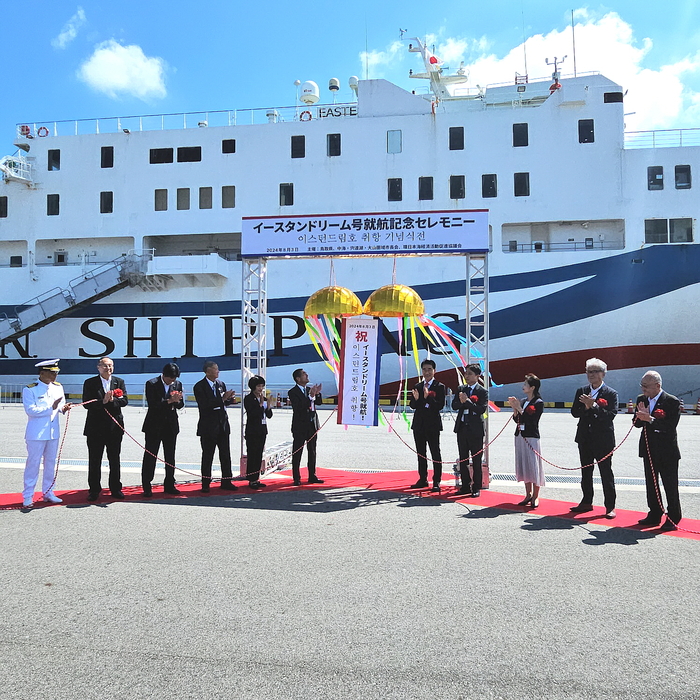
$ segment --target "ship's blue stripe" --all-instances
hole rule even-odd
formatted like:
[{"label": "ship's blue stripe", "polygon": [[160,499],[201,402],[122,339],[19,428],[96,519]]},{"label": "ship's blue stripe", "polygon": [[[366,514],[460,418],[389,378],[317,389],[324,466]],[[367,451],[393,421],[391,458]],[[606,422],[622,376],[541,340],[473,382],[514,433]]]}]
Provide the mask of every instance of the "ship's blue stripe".
[{"label": "ship's blue stripe", "polygon": [[[497,276],[490,278],[490,292],[519,290],[590,277],[567,288],[490,314],[491,339],[495,339],[554,327],[618,309],[700,282],[700,244],[678,245],[659,245],[602,259],[531,272]],[[240,301],[190,302],[99,304],[75,311],[73,317],[88,318],[97,316],[120,317],[236,315],[240,313]],[[424,300],[459,297],[464,295],[464,280],[415,285],[416,290]],[[269,366],[301,365],[319,359],[311,344],[285,348],[285,357],[269,357]],[[119,360],[119,371],[126,374],[156,373],[161,369],[164,358],[125,358]],[[284,299],[270,299],[268,307],[270,313],[299,313],[306,302],[306,297],[292,297]],[[66,373],[87,373],[93,370],[94,360],[64,360],[62,367]],[[2,372],[9,374],[26,372],[29,361],[6,359],[1,362]],[[182,358],[177,361],[184,371],[200,371],[202,358]],[[220,367],[225,370],[240,369],[240,358],[236,357],[217,357]],[[463,322],[446,324],[463,333]],[[372,291],[365,290],[357,294],[364,301]],[[391,351],[388,343],[384,342],[383,354]],[[8,312],[11,307],[0,307]]]}]

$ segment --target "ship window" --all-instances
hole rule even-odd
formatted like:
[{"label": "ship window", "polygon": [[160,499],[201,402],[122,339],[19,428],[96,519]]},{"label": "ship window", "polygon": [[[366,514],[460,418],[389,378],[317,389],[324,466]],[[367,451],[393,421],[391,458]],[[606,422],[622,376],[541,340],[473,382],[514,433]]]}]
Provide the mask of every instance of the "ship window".
[{"label": "ship window", "polygon": [[517,252],[518,250],[518,244],[517,240],[509,240],[508,247],[508,251],[511,252]]},{"label": "ship window", "polygon": [[173,163],[173,148],[158,148],[154,149],[150,149],[150,164],[154,164]]},{"label": "ship window", "polygon": [[177,162],[200,162],[202,159],[202,150],[200,145],[196,147],[177,147]]},{"label": "ship window", "polygon": [[305,158],[305,136],[303,135],[291,136],[291,158]]},{"label": "ship window", "polygon": [[391,154],[402,153],[402,130],[387,130],[387,153]]},{"label": "ship window", "polygon": [[387,180],[388,194],[388,201],[402,201],[402,178],[390,178]]},{"label": "ship window", "polygon": [[8,215],[8,196],[0,196],[0,218],[6,218]]},{"label": "ship window", "polygon": [[222,208],[235,208],[235,186],[222,186]]},{"label": "ship window", "polygon": [[60,211],[60,196],[57,194],[47,194],[47,216],[54,216],[59,215]]},{"label": "ship window", "polygon": [[167,211],[168,207],[168,189],[155,189],[155,211]]},{"label": "ship window", "polygon": [[623,92],[605,92],[604,95],[604,103],[623,103]]},{"label": "ship window", "polygon": [[579,143],[594,143],[594,119],[583,119],[578,121],[578,127]]},{"label": "ship window", "polygon": [[113,213],[113,191],[104,191],[100,193],[100,213]]},{"label": "ship window", "polygon": [[669,219],[670,239],[670,243],[689,243],[693,241],[692,228],[692,218],[681,218],[677,219]]},{"label": "ship window", "polygon": [[293,183],[280,183],[280,206],[292,206],[294,203],[294,187]]},{"label": "ship window", "polygon": [[18,256],[10,256],[10,267],[22,267],[23,263],[23,259],[21,255],[16,255]]},{"label": "ship window", "polygon": [[327,155],[330,157],[337,156],[341,156],[341,134],[336,133],[334,134],[327,134]]},{"label": "ship window", "polygon": [[648,190],[664,190],[663,173],[663,166],[651,166],[647,168],[647,176]]},{"label": "ship window", "polygon": [[465,175],[454,175],[450,176],[449,187],[450,195],[450,199],[464,199],[466,194],[465,189]]},{"label": "ship window", "polygon": [[524,172],[522,173],[514,173],[514,196],[530,196],[530,189],[529,172]]},{"label": "ship window", "polygon": [[668,243],[668,220],[664,219],[650,219],[645,221],[645,243],[649,244],[660,243]]},{"label": "ship window", "polygon": [[236,152],[236,139],[226,139],[222,141],[222,153],[227,154],[231,154]]},{"label": "ship window", "polygon": [[497,197],[497,174],[482,174],[482,197],[486,198]]},{"label": "ship window", "polygon": [[464,150],[464,127],[449,127],[449,150]]},{"label": "ship window", "polygon": [[67,265],[68,261],[68,253],[65,251],[55,251],[53,257],[54,261],[54,265],[60,266]]},{"label": "ship window", "polygon": [[176,206],[177,210],[190,210],[190,188],[177,188],[176,195]]},{"label": "ship window", "polygon": [[199,187],[199,209],[212,209],[212,187]]},{"label": "ship window", "polygon": [[517,123],[513,125],[513,147],[525,147],[529,145],[529,130],[528,123]]},{"label": "ship window", "polygon": [[114,146],[102,146],[101,149],[101,168],[112,168],[114,164]]},{"label": "ship window", "polygon": [[587,237],[584,239],[584,243],[585,249],[593,249],[594,247],[594,242],[592,237]]},{"label": "ship window", "polygon": [[675,185],[676,189],[691,189],[691,165],[675,165]]},{"label": "ship window", "polygon": [[433,200],[433,177],[419,177],[419,200]]},{"label": "ship window", "polygon": [[60,149],[49,149],[48,152],[48,171],[60,171]]}]

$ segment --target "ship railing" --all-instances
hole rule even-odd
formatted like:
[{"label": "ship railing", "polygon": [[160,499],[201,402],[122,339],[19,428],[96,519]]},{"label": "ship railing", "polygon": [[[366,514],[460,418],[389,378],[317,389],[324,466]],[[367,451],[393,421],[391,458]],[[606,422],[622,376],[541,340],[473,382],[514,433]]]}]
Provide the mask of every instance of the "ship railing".
[{"label": "ship railing", "polygon": [[502,244],[502,251],[506,253],[516,253],[568,251],[599,250],[603,250],[624,249],[624,243],[621,239],[614,241],[584,241],[562,242],[540,242],[518,243],[512,242]]},{"label": "ship railing", "polygon": [[357,102],[347,103],[325,104],[231,110],[225,110],[122,116],[87,119],[48,121],[17,124],[17,138],[23,142],[27,139],[73,135],[149,131],[247,125],[282,122],[309,121],[318,119],[352,117],[357,117]]},{"label": "ship railing", "polygon": [[672,129],[641,131],[633,131],[625,132],[624,136],[626,149],[658,148],[692,146],[700,146],[700,128],[685,128],[683,129]]}]

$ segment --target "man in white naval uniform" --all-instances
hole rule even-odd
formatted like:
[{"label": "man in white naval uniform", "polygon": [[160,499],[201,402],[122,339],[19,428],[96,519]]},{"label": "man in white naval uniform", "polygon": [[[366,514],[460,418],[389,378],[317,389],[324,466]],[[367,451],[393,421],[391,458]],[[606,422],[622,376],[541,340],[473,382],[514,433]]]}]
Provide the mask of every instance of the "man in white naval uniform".
[{"label": "man in white naval uniform", "polygon": [[37,363],[35,366],[39,368],[39,380],[23,388],[23,405],[28,418],[25,436],[28,454],[24,474],[23,507],[32,507],[35,488],[38,480],[40,466],[43,458],[42,494],[44,502],[57,503],[63,502],[53,492],[53,486],[60,431],[59,413],[65,413],[72,405],[66,403],[63,387],[55,380],[59,370],[58,365],[59,359]]}]

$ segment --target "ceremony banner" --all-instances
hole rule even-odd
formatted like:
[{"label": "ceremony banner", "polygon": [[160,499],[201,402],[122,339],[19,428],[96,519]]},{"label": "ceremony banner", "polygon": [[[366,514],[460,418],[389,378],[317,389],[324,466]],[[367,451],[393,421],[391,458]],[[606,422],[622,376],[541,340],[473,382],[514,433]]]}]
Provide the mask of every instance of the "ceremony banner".
[{"label": "ceremony banner", "polygon": [[380,338],[380,319],[373,319],[358,317],[343,318],[341,334],[341,352],[338,409],[338,423],[346,425],[378,425],[380,362],[379,344]]},{"label": "ceremony banner", "polygon": [[475,253],[489,251],[488,210],[449,210],[439,211],[340,214],[291,216],[242,217],[242,257],[313,256],[317,257],[334,256],[395,255]]}]

